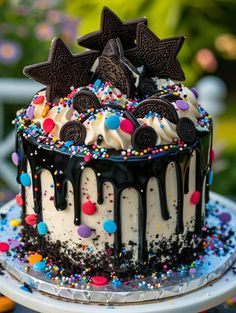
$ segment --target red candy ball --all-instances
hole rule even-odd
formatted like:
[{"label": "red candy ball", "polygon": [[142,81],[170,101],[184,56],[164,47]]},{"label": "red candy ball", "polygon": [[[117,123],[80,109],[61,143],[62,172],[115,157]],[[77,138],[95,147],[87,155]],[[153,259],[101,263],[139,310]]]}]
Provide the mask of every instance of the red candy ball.
[{"label": "red candy ball", "polygon": [[127,119],[122,119],[120,123],[120,127],[123,132],[130,134],[132,134],[134,130],[134,126],[131,121],[130,121]]},{"label": "red candy ball", "polygon": [[96,211],[96,205],[93,203],[89,201],[88,201],[84,203],[83,202],[82,209],[83,213],[87,215],[93,215]]},{"label": "red candy ball", "polygon": [[17,205],[22,206],[24,202],[23,203],[23,199],[21,195],[19,193],[18,196],[17,194],[15,198]]},{"label": "red candy ball", "polygon": [[196,191],[192,194],[191,199],[191,203],[195,205],[197,205],[200,199],[200,192],[198,191]]},{"label": "red candy ball", "polygon": [[215,158],[215,153],[214,149],[212,149],[210,154],[210,158],[211,162],[213,162]]},{"label": "red candy ball", "polygon": [[33,103],[36,104],[41,104],[43,102],[45,97],[43,96],[38,96],[37,98],[33,100]]},{"label": "red candy ball", "polygon": [[89,162],[91,160],[91,156],[90,155],[86,155],[84,158],[85,162]]},{"label": "red candy ball", "polygon": [[10,247],[9,248],[9,244],[5,242],[0,242],[0,252],[8,252]]},{"label": "red candy ball", "polygon": [[92,284],[97,285],[103,285],[107,284],[108,280],[106,277],[102,276],[94,276],[92,279]]},{"label": "red candy ball", "polygon": [[37,215],[33,214],[26,216],[25,221],[27,224],[33,226],[37,224]]},{"label": "red candy ball", "polygon": [[44,131],[47,131],[45,132],[50,133],[53,129],[55,125],[54,121],[50,118],[46,118],[48,119],[45,119],[43,123],[43,127]]}]

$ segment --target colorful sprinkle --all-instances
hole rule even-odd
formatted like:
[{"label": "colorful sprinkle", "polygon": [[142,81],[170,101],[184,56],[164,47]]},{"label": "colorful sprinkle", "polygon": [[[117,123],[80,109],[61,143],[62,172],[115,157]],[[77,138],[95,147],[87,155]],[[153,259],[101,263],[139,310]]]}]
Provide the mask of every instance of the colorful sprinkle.
[{"label": "colorful sprinkle", "polygon": [[25,187],[29,187],[31,184],[31,179],[29,174],[28,173],[24,173],[20,175],[20,180],[21,184]]},{"label": "colorful sprinkle", "polygon": [[9,224],[13,227],[17,227],[21,224],[21,220],[19,219],[13,219],[9,221]]},{"label": "colorful sprinkle", "polygon": [[48,133],[50,133],[53,129],[55,127],[55,123],[54,122],[51,118],[48,118],[44,120],[43,125],[43,130]]},{"label": "colorful sprinkle", "polygon": [[111,220],[106,220],[105,222],[104,220],[103,227],[104,231],[107,231],[105,232],[112,234],[110,233],[115,233],[117,229],[117,225],[116,225],[115,221]]},{"label": "colorful sprinkle", "polygon": [[29,225],[33,226],[37,224],[37,215],[33,214],[29,215],[25,217],[25,222]]},{"label": "colorful sprinkle", "polygon": [[120,127],[123,132],[130,134],[132,134],[134,130],[134,126],[132,122],[127,119],[122,119],[120,123]]},{"label": "colorful sprinkle", "polygon": [[211,163],[214,161],[215,157],[215,153],[214,149],[211,149],[210,157]]},{"label": "colorful sprinkle", "polygon": [[176,103],[176,105],[180,110],[185,111],[189,109],[189,105],[186,101],[182,100],[177,100]]},{"label": "colorful sprinkle", "polygon": [[196,88],[193,87],[190,89],[194,95],[197,100],[199,96],[199,94]]},{"label": "colorful sprinkle", "polygon": [[45,262],[43,261],[39,262],[34,263],[33,268],[34,271],[40,271],[40,272],[45,270],[46,266]]},{"label": "colorful sprinkle", "polygon": [[105,124],[106,128],[113,130],[119,128],[120,124],[120,119],[119,117],[115,115],[113,115],[109,116],[105,121]]},{"label": "colorful sprinkle", "polygon": [[83,238],[87,238],[90,237],[91,233],[91,231],[90,227],[85,224],[82,224],[78,226],[77,232],[79,236]]},{"label": "colorful sprinkle", "polygon": [[23,206],[24,202],[22,196],[19,194],[17,194],[15,198],[17,205],[22,206]]},{"label": "colorful sprinkle", "polygon": [[45,98],[42,94],[41,96],[39,96],[35,99],[33,101],[34,104],[42,104]]},{"label": "colorful sprinkle", "polygon": [[32,289],[31,288],[28,284],[24,283],[24,285],[20,287],[20,289],[26,292],[31,293],[32,293]]},{"label": "colorful sprinkle", "polygon": [[211,185],[212,185],[213,181],[213,179],[214,175],[212,169],[209,173],[208,180],[208,184]]},{"label": "colorful sprinkle", "polygon": [[47,234],[48,230],[47,226],[45,222],[39,222],[41,223],[37,224],[37,229],[39,234],[43,236],[45,236]]},{"label": "colorful sprinkle", "polygon": [[200,199],[200,195],[201,195],[199,191],[195,191],[192,195],[191,198],[191,203],[195,205],[197,205]]},{"label": "colorful sprinkle", "polygon": [[83,202],[82,209],[83,213],[87,215],[93,215],[96,211],[96,205],[93,203],[89,201],[88,201],[84,203]]},{"label": "colorful sprinkle", "polygon": [[13,152],[11,156],[12,161],[15,166],[18,166],[19,162],[19,157],[17,152]]},{"label": "colorful sprinkle", "polygon": [[108,280],[106,277],[102,276],[94,276],[92,279],[92,283],[93,285],[97,285],[98,286],[107,284]]},{"label": "colorful sprinkle", "polygon": [[34,114],[35,108],[34,106],[29,106],[26,112],[26,114],[29,119],[33,119],[34,118]]},{"label": "colorful sprinkle", "polygon": [[5,242],[0,242],[0,252],[8,252],[10,248],[9,244]]},{"label": "colorful sprinkle", "polygon": [[41,115],[44,119],[46,117],[50,109],[50,106],[48,105],[46,105],[43,110]]},{"label": "colorful sprinkle", "polygon": [[33,265],[38,262],[42,261],[43,258],[41,254],[35,253],[37,254],[33,254],[29,256],[28,261],[30,265]]},{"label": "colorful sprinkle", "polygon": [[218,216],[221,222],[223,223],[227,223],[231,221],[231,218],[232,220],[231,214],[230,214],[226,212],[219,214],[219,216]]}]

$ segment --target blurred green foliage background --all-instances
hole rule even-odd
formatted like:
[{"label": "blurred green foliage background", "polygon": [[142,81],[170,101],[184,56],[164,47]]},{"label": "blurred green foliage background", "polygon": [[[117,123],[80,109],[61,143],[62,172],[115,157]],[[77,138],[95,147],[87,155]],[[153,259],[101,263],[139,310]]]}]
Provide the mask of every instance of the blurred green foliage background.
[{"label": "blurred green foliage background", "polygon": [[[215,145],[217,153],[217,160],[215,164],[215,181],[213,187],[215,191],[225,194],[236,196],[236,137],[233,132],[236,127],[236,90],[235,86],[236,60],[236,0],[200,0],[196,1],[182,0],[134,0],[106,0],[102,1],[92,0],[65,1],[53,0],[0,0],[0,77],[23,77],[22,70],[24,66],[45,61],[47,57],[51,39],[56,36],[61,37],[74,53],[83,49],[77,46],[76,37],[99,29],[101,8],[105,5],[110,8],[123,20],[144,16],[148,18],[149,27],[161,38],[186,34],[186,42],[178,57],[186,74],[186,85],[191,87],[203,76],[207,74],[214,74],[225,81],[228,91],[228,96],[226,100],[226,110],[223,115],[218,118],[215,139]],[[15,106],[7,112],[6,119],[10,121],[6,123],[11,128],[10,120],[14,117]]]}]

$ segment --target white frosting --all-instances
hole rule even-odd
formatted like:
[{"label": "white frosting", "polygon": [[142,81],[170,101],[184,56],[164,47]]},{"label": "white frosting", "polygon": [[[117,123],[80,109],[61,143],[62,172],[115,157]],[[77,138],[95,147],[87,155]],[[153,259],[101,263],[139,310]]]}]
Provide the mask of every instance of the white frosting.
[{"label": "white frosting", "polygon": [[103,136],[103,140],[100,146],[102,148],[114,148],[117,150],[122,149],[126,149],[131,147],[131,135],[122,131],[120,128],[112,130],[113,129],[108,129],[105,125],[105,120],[110,116],[115,114],[108,111],[104,111],[101,113],[97,113],[96,115],[96,119],[90,120],[92,121],[86,120],[84,123],[87,132],[85,142],[86,145],[90,145],[96,143],[98,135],[102,135]]},{"label": "white frosting", "polygon": [[[44,100],[41,104],[34,104],[32,100],[31,105],[35,106],[33,122],[38,123],[40,123],[41,127],[43,126],[43,123],[46,118],[50,118],[54,120],[55,126],[51,132],[52,136],[59,140],[59,135],[61,127],[67,122],[75,119],[75,115],[76,117],[78,115],[77,111],[72,108],[66,107],[64,107],[61,103],[57,106],[55,106],[50,109],[45,117],[42,115],[47,105],[46,98]],[[43,96],[45,97],[45,91],[42,91],[38,93],[39,96]]]},{"label": "white frosting", "polygon": [[176,130],[176,126],[165,118],[160,119],[162,118],[154,117],[150,116],[150,117],[142,119],[138,119],[141,125],[142,124],[146,123],[145,124],[153,128],[156,132],[158,136],[156,145],[161,145],[166,144],[172,142],[175,138],[179,138],[178,137]]},{"label": "white frosting", "polygon": [[[98,136],[102,134],[103,140],[99,148],[108,148],[119,150],[126,150],[132,148],[131,139],[131,135],[123,131],[119,128],[113,130],[106,127],[105,122],[108,117],[115,113],[113,112],[105,106],[100,112],[95,112],[93,117],[86,120],[84,124],[86,131],[85,145],[96,145]],[[55,139],[59,140],[60,131],[62,126],[69,121],[74,120],[78,120],[80,114],[70,106],[67,105],[63,99],[61,99],[58,105],[51,108],[45,117],[43,117],[43,113],[47,104],[45,98],[42,104],[34,104],[34,100],[30,103],[35,107],[33,122],[37,123],[39,122],[42,128],[45,119],[49,118],[53,119],[55,126],[51,132],[51,134]],[[158,118],[157,113],[156,116],[148,116],[138,119],[140,125],[145,124],[153,128],[156,132],[158,136],[156,145],[170,144],[175,139],[179,137],[176,131],[176,125],[164,118]],[[175,102],[171,103],[175,108],[179,118],[186,117],[188,118],[198,127],[197,121],[201,116],[197,109],[198,104],[192,91],[181,84],[181,88],[173,92],[178,94],[183,100],[187,102],[189,106],[188,110],[182,110],[178,108]],[[103,89],[98,89],[95,93],[102,104],[111,102],[116,100],[119,105],[133,105],[117,88],[114,88],[108,92],[108,86]],[[159,90],[176,84],[175,82],[165,79],[155,79]],[[45,91],[42,91],[37,94],[45,97]],[[121,122],[124,118],[120,114],[119,116]],[[73,91],[76,92],[80,89]]]}]

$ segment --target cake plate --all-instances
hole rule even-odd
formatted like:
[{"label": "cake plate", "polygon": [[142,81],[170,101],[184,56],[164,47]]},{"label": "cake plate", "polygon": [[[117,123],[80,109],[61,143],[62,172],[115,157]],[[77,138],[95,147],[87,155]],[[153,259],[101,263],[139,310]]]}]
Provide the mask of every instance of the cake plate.
[{"label": "cake plate", "polygon": [[[59,312],[57,313],[87,312],[90,308],[94,313],[101,312],[106,312],[107,310],[122,313],[131,312],[139,313],[170,312],[181,313],[198,312],[207,309],[223,302],[229,297],[234,296],[236,292],[236,277],[232,268],[231,268],[218,279],[205,286],[190,293],[186,293],[180,297],[174,297],[143,303],[116,305],[108,304],[103,306],[95,304],[83,304],[71,302],[65,299],[53,297],[34,289],[32,294],[21,289],[22,283],[17,280],[7,272],[3,275],[0,276],[0,292],[17,302],[37,311],[44,313]],[[236,215],[236,204],[233,202],[217,194],[211,193],[211,200],[218,201],[222,205],[232,214]]]}]

